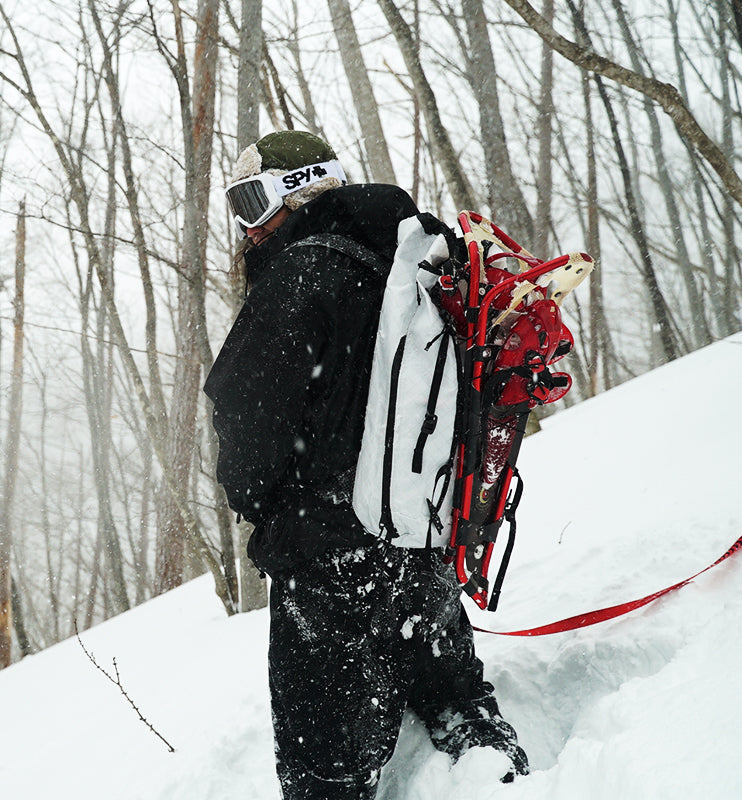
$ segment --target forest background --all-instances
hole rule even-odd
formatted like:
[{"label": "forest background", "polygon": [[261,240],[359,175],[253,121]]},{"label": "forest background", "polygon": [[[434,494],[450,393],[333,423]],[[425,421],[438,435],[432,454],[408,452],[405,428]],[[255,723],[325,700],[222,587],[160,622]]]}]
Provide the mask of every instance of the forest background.
[{"label": "forest background", "polygon": [[[238,242],[222,194],[239,149],[273,129],[312,130],[332,143],[352,181],[398,182],[420,206],[452,224],[459,209],[480,210],[541,258],[569,250],[588,250],[599,263],[589,285],[564,305],[578,344],[566,368],[576,377],[571,404],[739,330],[742,281],[738,247],[742,184],[737,174],[742,128],[740,0],[660,0],[648,5],[630,0],[536,0],[308,0],[119,0],[0,2],[0,668],[209,570],[227,614],[264,605],[265,585],[240,555],[250,530],[235,521],[214,478],[215,443],[200,385],[241,303],[245,287],[231,266]],[[685,397],[667,397],[667,403],[690,403],[703,386],[690,386]]]}]

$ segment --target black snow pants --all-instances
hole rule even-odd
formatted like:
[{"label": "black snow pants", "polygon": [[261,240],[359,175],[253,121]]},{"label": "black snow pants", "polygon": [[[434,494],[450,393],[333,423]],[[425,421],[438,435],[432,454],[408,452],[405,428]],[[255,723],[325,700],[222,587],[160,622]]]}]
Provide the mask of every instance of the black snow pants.
[{"label": "black snow pants", "polygon": [[482,664],[474,655],[472,630],[460,601],[460,592],[450,566],[444,564],[439,550],[424,551],[376,545],[368,547],[334,550],[272,580],[269,667],[277,768],[284,800],[369,800],[375,796],[379,772],[393,753],[405,708],[410,707],[423,721],[435,746],[456,759],[472,746],[490,746],[505,752],[512,760],[514,774],[528,773],[527,756],[517,744],[515,732],[499,713],[493,686],[484,680]]}]

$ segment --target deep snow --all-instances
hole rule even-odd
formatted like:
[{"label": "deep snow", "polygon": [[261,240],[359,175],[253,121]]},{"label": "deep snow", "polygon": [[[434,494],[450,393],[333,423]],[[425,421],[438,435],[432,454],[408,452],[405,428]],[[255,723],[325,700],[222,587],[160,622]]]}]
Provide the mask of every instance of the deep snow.
[{"label": "deep snow", "polygon": [[[492,780],[500,756],[486,751],[472,751],[451,771],[446,758],[434,751],[418,722],[407,717],[395,755],[383,773],[379,800],[696,800],[738,800],[742,795],[742,774],[738,754],[742,736],[742,696],[736,682],[742,658],[742,556],[737,555],[678,591],[628,616],[574,632],[527,639],[478,634],[478,646],[506,717],[512,721],[531,760],[534,773],[507,786]],[[742,388],[742,337],[741,333],[548,419],[543,431],[525,442],[519,462],[527,487],[519,512],[519,539],[496,616],[471,611],[475,624],[504,631],[524,628],[643,596],[695,573],[719,557],[742,533],[742,428],[738,409]],[[173,754],[141,723],[115,687],[93,668],[73,638],[0,672],[0,792],[4,800],[274,800],[279,796],[273,768],[266,667],[267,617],[265,610],[226,619],[207,576],[85,632],[82,639],[103,667],[110,669],[115,656],[124,686],[151,723],[177,748]]]}]

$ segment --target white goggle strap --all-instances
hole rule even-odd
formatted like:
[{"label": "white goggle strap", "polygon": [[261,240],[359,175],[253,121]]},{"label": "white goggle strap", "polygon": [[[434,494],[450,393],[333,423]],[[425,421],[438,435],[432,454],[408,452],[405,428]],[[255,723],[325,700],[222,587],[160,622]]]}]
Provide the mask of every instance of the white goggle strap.
[{"label": "white goggle strap", "polygon": [[275,189],[279,197],[283,197],[320,181],[328,177],[335,177],[343,183],[347,182],[345,174],[337,159],[325,162],[321,162],[296,169],[279,176],[272,176]]}]

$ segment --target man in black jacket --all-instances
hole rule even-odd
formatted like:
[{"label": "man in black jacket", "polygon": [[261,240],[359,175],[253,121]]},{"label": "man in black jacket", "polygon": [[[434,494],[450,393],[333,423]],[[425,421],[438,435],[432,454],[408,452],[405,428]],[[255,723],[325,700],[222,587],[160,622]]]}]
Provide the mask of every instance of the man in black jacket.
[{"label": "man in black jacket", "polygon": [[503,781],[529,770],[512,728],[500,716],[492,685],[483,680],[481,663],[474,655],[472,633],[454,576],[439,552],[391,547],[364,530],[350,506],[354,473],[361,442],[376,329],[387,274],[394,255],[398,223],[418,210],[403,190],[388,185],[344,185],[344,175],[330,146],[310,133],[288,131],[268,135],[242,152],[227,194],[237,223],[253,245],[245,254],[249,293],[207,380],[205,390],[214,403],[213,423],[220,442],[217,476],[236,512],[256,525],[247,552],[259,569],[271,575],[269,671],[278,774],[285,800],[369,800],[374,797],[380,769],[392,754],[405,708],[411,708],[424,722],[435,746],[456,760],[472,746],[493,747],[510,757]]}]

